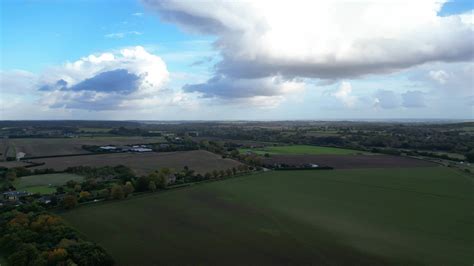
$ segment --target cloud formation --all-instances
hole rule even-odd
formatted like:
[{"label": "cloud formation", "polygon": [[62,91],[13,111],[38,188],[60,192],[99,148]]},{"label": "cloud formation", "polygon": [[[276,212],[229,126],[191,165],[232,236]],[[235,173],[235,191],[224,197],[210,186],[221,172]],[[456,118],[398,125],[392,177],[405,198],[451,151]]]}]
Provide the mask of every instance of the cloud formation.
[{"label": "cloud formation", "polygon": [[[474,48],[473,12],[443,17],[437,15],[445,2],[437,0],[403,1],[345,1],[271,1],[267,0],[255,1],[218,1],[142,0],[146,6],[157,13],[162,19],[176,24],[185,30],[196,33],[218,36],[214,46],[220,53],[222,60],[215,65],[215,77],[197,87],[205,94],[219,94],[230,95],[226,92],[216,93],[217,90],[228,90],[223,87],[217,88],[216,79],[235,80],[241,79],[245,81],[279,77],[290,81],[295,78],[314,78],[332,80],[361,77],[370,74],[384,74],[430,62],[455,62],[473,60]],[[249,87],[240,91],[253,92],[253,96],[264,96],[269,91]],[[276,85],[275,92],[280,89]]]},{"label": "cloud formation", "polygon": [[333,96],[343,103],[346,107],[350,107],[350,108],[355,106],[358,100],[357,96],[352,95],[352,87],[350,83],[346,81],[342,82],[337,90],[330,95]]},{"label": "cloud formation", "polygon": [[142,32],[134,31],[130,31],[126,32],[110,33],[103,36],[106,38],[117,39],[121,39],[127,36],[132,35],[142,35]]},{"label": "cloud formation", "polygon": [[53,68],[46,72],[40,79],[42,80],[38,86],[38,90],[43,91],[42,103],[54,108],[65,108],[95,110],[112,110],[132,107],[133,103],[137,104],[144,99],[150,100],[163,92],[162,86],[167,82],[169,74],[165,64],[160,57],[149,53],[142,47],[136,47],[123,49],[114,53],[106,53],[84,57],[74,62],[67,63],[62,66]]}]

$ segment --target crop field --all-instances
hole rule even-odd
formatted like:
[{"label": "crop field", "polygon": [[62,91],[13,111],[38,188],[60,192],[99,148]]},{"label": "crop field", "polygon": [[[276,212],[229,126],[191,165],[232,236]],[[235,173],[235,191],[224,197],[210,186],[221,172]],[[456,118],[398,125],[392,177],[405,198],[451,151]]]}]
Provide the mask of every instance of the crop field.
[{"label": "crop field", "polygon": [[85,206],[61,214],[66,221],[76,228],[86,237],[99,243],[111,253],[119,265],[358,265],[471,265],[474,260],[474,218],[473,214],[474,182],[471,177],[449,168],[437,167],[416,168],[330,170],[324,171],[274,171],[193,186],[186,188],[139,196],[127,200],[107,202]]},{"label": "crop field", "polygon": [[82,149],[82,145],[117,145],[140,144],[164,142],[164,139],[160,137],[83,137],[79,138],[31,138],[9,139],[8,142],[9,147],[14,147],[17,152],[22,152],[26,153],[26,157],[46,156],[88,153],[88,151]]},{"label": "crop field", "polygon": [[423,160],[406,157],[385,155],[377,155],[346,155],[342,156],[338,155],[274,155],[263,159],[263,164],[270,166],[277,164],[297,165],[306,164],[316,164],[322,166],[329,166],[338,169],[369,168],[387,168],[410,167],[422,167],[437,166],[437,164]]},{"label": "crop field", "polygon": [[26,176],[16,179],[13,184],[17,190],[25,190],[34,193],[47,194],[55,191],[55,186],[62,185],[66,183],[67,181],[72,180],[80,182],[84,179],[83,177],[78,175],[65,173],[60,173],[58,174],[50,174],[38,175]]},{"label": "crop field", "polygon": [[133,169],[135,173],[140,175],[147,174],[161,167],[166,167],[181,170],[185,165],[199,173],[203,173],[214,170],[224,170],[241,164],[233,159],[222,159],[221,156],[202,150],[194,151],[164,152],[132,153],[118,153],[91,155],[64,157],[44,158],[32,160],[34,162],[45,163],[45,164],[31,169],[41,168],[52,168],[56,170],[61,171],[68,167],[77,166],[90,166],[94,167],[111,166],[115,166],[121,164],[129,167]]},{"label": "crop field", "polygon": [[359,154],[364,152],[354,150],[338,148],[328,147],[315,146],[305,145],[290,145],[288,146],[268,146],[264,148],[244,149],[239,149],[239,153],[244,153],[248,151],[262,155],[266,153],[271,154],[269,155],[286,154],[314,155],[325,154],[342,155]]},{"label": "crop field", "polygon": [[24,167],[29,165],[30,164],[25,162],[19,161],[0,161],[0,167],[12,168],[15,167]]}]

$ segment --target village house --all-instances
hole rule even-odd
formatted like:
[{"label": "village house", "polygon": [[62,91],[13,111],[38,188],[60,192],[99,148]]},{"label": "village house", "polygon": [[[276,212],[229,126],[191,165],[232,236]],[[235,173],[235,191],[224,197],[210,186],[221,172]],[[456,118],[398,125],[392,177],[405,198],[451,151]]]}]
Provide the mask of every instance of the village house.
[{"label": "village house", "polygon": [[17,201],[24,197],[31,195],[32,194],[26,191],[9,191],[3,193],[3,199],[9,201]]}]

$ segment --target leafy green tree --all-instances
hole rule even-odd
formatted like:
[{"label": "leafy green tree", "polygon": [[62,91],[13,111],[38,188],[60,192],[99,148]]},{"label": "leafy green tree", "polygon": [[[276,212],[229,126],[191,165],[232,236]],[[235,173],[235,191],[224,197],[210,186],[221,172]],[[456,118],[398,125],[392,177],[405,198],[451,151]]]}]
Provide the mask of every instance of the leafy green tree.
[{"label": "leafy green tree", "polygon": [[126,197],[134,191],[134,189],[133,184],[129,181],[127,181],[123,188],[123,189],[125,196]]},{"label": "leafy green tree", "polygon": [[26,265],[24,266],[33,265],[37,265],[32,263],[38,260],[39,254],[38,250],[35,245],[31,244],[21,244],[14,253],[13,253],[8,257],[8,261],[10,265],[20,265],[18,266]]},{"label": "leafy green tree", "polygon": [[159,172],[159,173],[164,175],[167,176],[171,174],[171,170],[169,168],[163,167],[165,168],[161,168]]},{"label": "leafy green tree", "polygon": [[82,186],[80,184],[76,184],[74,187],[74,191],[79,192],[82,190]]},{"label": "leafy green tree", "polygon": [[70,180],[66,182],[66,184],[69,188],[73,188],[78,184],[77,182],[73,180]]},{"label": "leafy green tree", "polygon": [[150,180],[151,179],[143,176],[141,177],[140,177],[136,180],[135,187],[136,191],[147,191],[148,189],[148,185]]},{"label": "leafy green tree", "polygon": [[166,188],[168,184],[168,176],[164,174],[160,173],[159,176],[157,186],[158,187],[162,189]]},{"label": "leafy green tree", "polygon": [[106,189],[103,189],[98,192],[98,196],[104,198],[108,198],[110,194],[109,190],[105,188]]},{"label": "leafy green tree", "polygon": [[467,161],[471,163],[474,163],[474,151],[472,151],[466,154],[465,155]]},{"label": "leafy green tree", "polygon": [[78,202],[77,198],[75,194],[69,194],[65,196],[62,203],[63,203],[63,207],[66,209],[71,209],[77,206]]},{"label": "leafy green tree", "polygon": [[86,200],[90,198],[91,197],[91,193],[87,191],[81,191],[79,194],[79,198],[82,200]]},{"label": "leafy green tree", "polygon": [[68,256],[68,253],[66,249],[62,248],[56,248],[48,252],[48,264],[53,265],[59,265],[64,264]]},{"label": "leafy green tree", "polygon": [[103,248],[95,244],[88,242],[83,242],[77,245],[72,245],[66,249],[70,255],[71,259],[78,265],[87,265],[94,266],[92,265],[110,266],[114,265],[113,258],[108,254],[107,254]]},{"label": "leafy green tree", "polygon": [[124,197],[124,191],[122,186],[117,184],[113,186],[111,190],[111,195],[112,199],[123,199]]},{"label": "leafy green tree", "polygon": [[149,184],[148,189],[149,187],[149,190],[153,192],[156,191],[157,187],[155,182],[154,181],[150,181]]},{"label": "leafy green tree", "polygon": [[219,173],[219,177],[221,177],[221,178],[225,176],[225,171],[224,170],[220,170]]},{"label": "leafy green tree", "polygon": [[16,171],[12,169],[9,169],[6,173],[5,177],[10,181],[14,181],[17,177]]}]

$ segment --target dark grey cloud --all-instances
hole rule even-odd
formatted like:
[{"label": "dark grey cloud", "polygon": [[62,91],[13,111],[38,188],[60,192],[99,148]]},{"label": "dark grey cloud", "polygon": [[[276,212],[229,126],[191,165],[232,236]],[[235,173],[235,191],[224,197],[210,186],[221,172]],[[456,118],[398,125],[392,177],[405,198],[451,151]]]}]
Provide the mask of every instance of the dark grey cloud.
[{"label": "dark grey cloud", "polygon": [[97,111],[100,110],[112,110],[116,109],[134,93],[139,89],[141,78],[125,69],[116,69],[99,73],[76,84],[71,86],[65,80],[61,79],[53,84],[47,84],[40,86],[38,90],[50,93],[50,96],[56,100],[49,106],[53,108],[82,109]]},{"label": "dark grey cloud", "polygon": [[62,79],[59,80],[53,84],[45,84],[39,87],[38,90],[43,91],[65,90],[76,91],[85,91],[106,92],[115,93],[128,94],[134,91],[138,88],[140,77],[134,74],[130,73],[125,69],[118,69],[110,71],[102,72],[90,78],[84,80],[72,86],[68,86],[68,82]]},{"label": "dark grey cloud", "polygon": [[137,89],[139,83],[140,77],[134,74],[130,73],[125,69],[118,69],[116,70],[108,71],[100,73],[91,78],[86,79],[83,81],[75,85],[68,88],[73,91],[85,91],[108,92],[113,92],[127,94],[132,92]]},{"label": "dark grey cloud", "polygon": [[97,92],[91,91],[83,91],[80,93],[71,95],[71,94],[62,96],[61,100],[54,103],[49,106],[52,108],[83,109],[92,111],[109,110],[116,110],[124,100],[127,100],[127,96],[122,94],[116,93],[109,93],[105,95],[98,95]]},{"label": "dark grey cloud", "polygon": [[66,89],[68,84],[66,80],[61,79],[56,82],[57,83],[51,84],[46,84],[40,87],[38,90],[43,91],[61,90]]},{"label": "dark grey cloud", "polygon": [[188,84],[183,87],[183,90],[187,92],[201,92],[204,97],[236,98],[247,98],[255,96],[276,96],[301,88],[302,84],[297,82],[284,80],[279,78],[242,79],[238,79],[221,76],[215,76],[207,81],[206,83],[194,84]]}]

